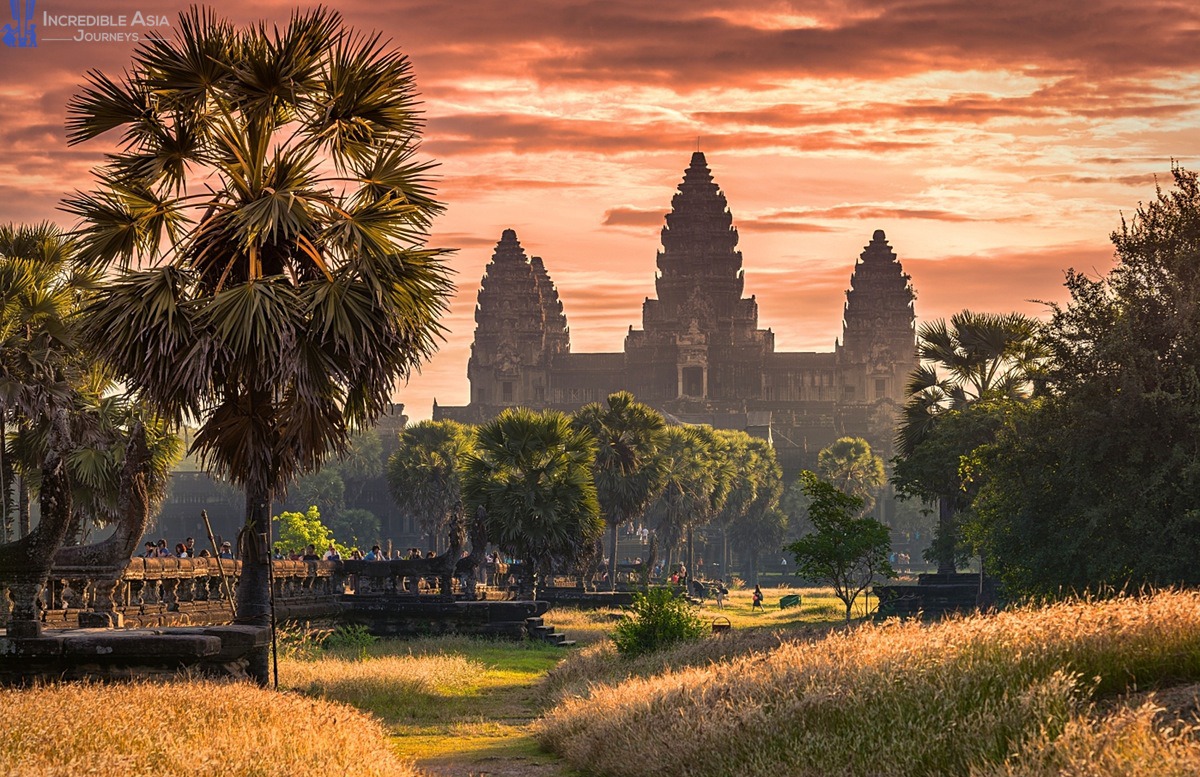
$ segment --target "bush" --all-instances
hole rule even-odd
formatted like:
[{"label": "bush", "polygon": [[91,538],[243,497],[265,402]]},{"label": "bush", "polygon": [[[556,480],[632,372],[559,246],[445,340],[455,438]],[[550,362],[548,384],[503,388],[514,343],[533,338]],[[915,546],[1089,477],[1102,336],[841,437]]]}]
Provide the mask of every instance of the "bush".
[{"label": "bush", "polygon": [[704,635],[707,629],[704,623],[694,612],[691,604],[668,589],[653,589],[646,594],[635,594],[631,608],[633,616],[622,621],[616,628],[612,637],[618,651],[623,657],[635,657],[686,641],[698,639]]},{"label": "bush", "polygon": [[322,644],[326,650],[343,651],[357,651],[363,653],[364,659],[366,649],[375,643],[378,638],[370,634],[365,626],[357,625],[340,626],[327,636]]}]

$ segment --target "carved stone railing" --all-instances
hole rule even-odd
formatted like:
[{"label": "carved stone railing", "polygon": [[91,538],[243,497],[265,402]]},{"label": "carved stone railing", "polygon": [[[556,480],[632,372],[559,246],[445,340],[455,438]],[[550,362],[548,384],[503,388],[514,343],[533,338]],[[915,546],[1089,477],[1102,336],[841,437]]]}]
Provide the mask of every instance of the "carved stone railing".
[{"label": "carved stone railing", "polygon": [[[49,625],[96,625],[123,626],[127,620],[143,625],[159,625],[230,622],[233,618],[233,606],[242,562],[226,559],[134,558],[115,581],[110,568],[55,565],[42,597],[43,621]],[[338,598],[345,592],[345,577],[340,561],[274,561],[272,567],[276,608],[286,617],[322,614],[323,610],[335,611]]]}]

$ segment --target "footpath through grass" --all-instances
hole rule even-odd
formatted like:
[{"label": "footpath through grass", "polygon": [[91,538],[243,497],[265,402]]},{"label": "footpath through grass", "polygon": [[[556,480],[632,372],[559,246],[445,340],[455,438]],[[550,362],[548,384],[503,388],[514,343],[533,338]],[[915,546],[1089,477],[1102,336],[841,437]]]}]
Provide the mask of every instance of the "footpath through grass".
[{"label": "footpath through grass", "polygon": [[465,776],[478,774],[547,777],[571,774],[555,757],[540,750],[530,735],[530,725],[540,712],[534,687],[565,655],[565,650],[540,643],[480,640],[456,637],[401,640],[382,641],[364,648],[348,648],[293,658],[281,662],[281,683],[317,697],[344,702],[377,717],[385,726],[394,752],[404,758],[414,759],[422,774]]}]

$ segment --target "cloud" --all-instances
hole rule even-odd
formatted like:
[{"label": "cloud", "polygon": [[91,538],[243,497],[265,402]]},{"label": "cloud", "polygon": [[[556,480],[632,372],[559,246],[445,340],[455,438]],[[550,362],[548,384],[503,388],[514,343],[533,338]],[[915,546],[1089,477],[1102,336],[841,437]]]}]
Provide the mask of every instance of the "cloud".
[{"label": "cloud", "polygon": [[[874,204],[847,204],[833,207],[783,210],[770,212],[748,222],[760,225],[793,223],[794,219],[871,220],[900,219],[916,219],[963,223],[974,222],[1013,221],[1029,217],[1025,216],[1011,216],[997,217],[964,213],[933,208],[921,208]],[[744,225],[748,221],[740,218],[737,224]],[[817,228],[802,231],[830,231]]]},{"label": "cloud", "polygon": [[606,210],[602,222],[602,226],[621,226],[654,227],[663,226],[666,213],[665,209],[645,209],[628,206],[621,206]]}]

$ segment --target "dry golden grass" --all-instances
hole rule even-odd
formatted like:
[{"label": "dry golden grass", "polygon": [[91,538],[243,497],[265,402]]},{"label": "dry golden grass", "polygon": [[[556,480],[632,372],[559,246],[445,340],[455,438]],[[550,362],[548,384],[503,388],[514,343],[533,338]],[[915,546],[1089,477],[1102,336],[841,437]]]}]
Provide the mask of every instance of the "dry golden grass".
[{"label": "dry golden grass", "polygon": [[584,609],[565,607],[555,607],[544,615],[544,622],[567,634],[568,639],[574,640],[580,645],[589,645],[606,640],[623,614],[623,610],[610,608]]},{"label": "dry golden grass", "polygon": [[1003,764],[972,769],[970,777],[1194,777],[1200,773],[1200,732],[1194,727],[1178,723],[1164,724],[1159,720],[1160,709],[1151,703],[1140,707],[1119,710],[1097,722],[1082,715],[1072,720],[1057,737],[1044,735],[1034,740]]},{"label": "dry golden grass", "polygon": [[410,719],[441,697],[455,696],[478,684],[487,669],[480,662],[470,659],[458,651],[460,639],[434,639],[406,643],[402,641],[383,641],[361,648],[300,653],[280,660],[280,685],[316,697],[349,704],[382,717],[387,721]]},{"label": "dry golden grass", "polygon": [[869,624],[815,641],[789,641],[770,651],[592,689],[588,695],[566,699],[540,722],[536,732],[542,743],[589,773],[608,775],[797,775],[904,775],[910,777],[969,773],[970,768],[1002,763],[1025,743],[1061,733],[1089,698],[1169,681],[1200,678],[1200,593],[1166,592],[1143,598],[1069,603],[925,625],[913,622]]},{"label": "dry golden grass", "polygon": [[575,652],[548,673],[540,688],[543,702],[549,706],[573,697],[586,697],[599,688],[617,685],[632,678],[643,678],[689,667],[705,667],[739,657],[764,654],[786,643],[802,640],[809,641],[827,634],[830,627],[813,626],[784,629],[735,629],[729,632],[694,642],[688,642],[630,659],[620,656],[611,641],[605,640],[590,645]]},{"label": "dry golden grass", "polygon": [[326,777],[331,774],[401,777],[417,775],[411,766],[391,754],[382,724],[349,706],[288,693],[282,694],[245,684],[194,680],[185,682],[97,685],[66,684],[0,691],[3,724],[0,728],[0,773],[15,777],[77,777],[81,775],[179,777],[209,774],[236,777]]}]

